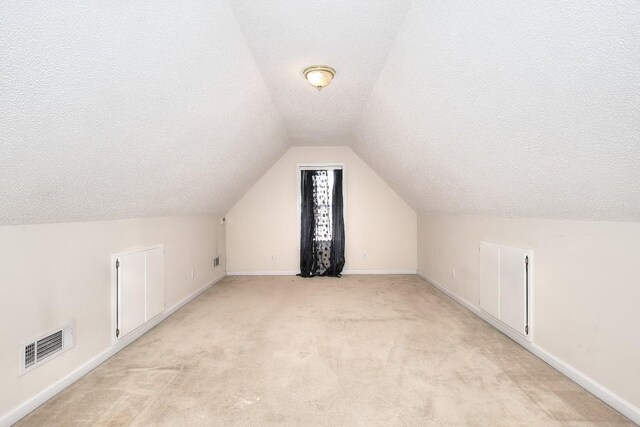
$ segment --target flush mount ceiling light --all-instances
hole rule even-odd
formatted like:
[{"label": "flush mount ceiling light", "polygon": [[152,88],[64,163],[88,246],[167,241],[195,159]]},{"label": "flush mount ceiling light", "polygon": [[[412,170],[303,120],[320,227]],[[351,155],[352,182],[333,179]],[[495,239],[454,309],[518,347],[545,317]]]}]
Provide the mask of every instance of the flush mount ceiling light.
[{"label": "flush mount ceiling light", "polygon": [[331,67],[323,65],[315,65],[306,68],[303,72],[304,76],[309,83],[320,91],[323,88],[329,85],[335,75],[335,70]]}]

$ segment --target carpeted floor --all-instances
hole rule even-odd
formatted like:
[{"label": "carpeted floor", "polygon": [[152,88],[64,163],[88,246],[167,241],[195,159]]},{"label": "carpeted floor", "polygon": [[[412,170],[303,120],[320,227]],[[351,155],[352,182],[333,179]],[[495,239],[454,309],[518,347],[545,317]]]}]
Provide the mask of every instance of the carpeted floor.
[{"label": "carpeted floor", "polygon": [[227,277],[170,318],[21,421],[19,425],[221,425],[263,426],[272,425],[336,426],[513,425],[632,425],[628,420],[414,275],[400,276],[346,276],[340,279],[283,277]]}]

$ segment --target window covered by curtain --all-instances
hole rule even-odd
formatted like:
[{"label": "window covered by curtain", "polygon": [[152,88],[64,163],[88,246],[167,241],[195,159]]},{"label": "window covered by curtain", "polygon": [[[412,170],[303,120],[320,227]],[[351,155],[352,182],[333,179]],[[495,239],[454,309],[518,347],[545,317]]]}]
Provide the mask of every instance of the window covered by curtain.
[{"label": "window covered by curtain", "polygon": [[301,215],[300,276],[304,277],[323,276],[334,276],[339,277],[344,266],[344,224],[343,215],[342,170],[301,170]]}]

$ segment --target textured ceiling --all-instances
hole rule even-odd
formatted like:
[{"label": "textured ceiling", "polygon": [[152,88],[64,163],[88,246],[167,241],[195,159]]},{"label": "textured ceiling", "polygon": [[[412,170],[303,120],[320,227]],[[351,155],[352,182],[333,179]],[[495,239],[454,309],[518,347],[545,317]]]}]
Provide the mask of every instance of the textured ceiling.
[{"label": "textured ceiling", "polygon": [[[101,3],[76,1],[50,2],[0,2],[0,224],[30,223],[225,212],[291,144],[350,145],[415,208],[422,212],[640,221],[640,2],[500,1],[467,2],[366,0],[290,1],[211,0]],[[316,62],[336,67],[336,80],[320,94],[303,81],[301,69]]]},{"label": "textured ceiling", "polygon": [[404,22],[356,130],[357,141],[352,147],[418,211],[429,212],[582,219],[640,221],[640,1],[526,1],[416,1]]},{"label": "textured ceiling", "polygon": [[245,42],[231,9],[226,1],[181,1],[166,0],[150,2],[88,2],[82,1],[0,2],[0,224],[49,222],[225,212],[288,147],[288,137]]},{"label": "textured ceiling", "polygon": [[[353,139],[353,128],[364,107],[410,4],[410,0],[295,0],[274,0],[266,1],[244,0],[230,0],[240,26],[275,104],[282,116],[294,145],[348,145]],[[305,67],[316,64],[329,65],[335,68],[337,73],[333,82],[320,93],[306,82],[301,74]]]}]

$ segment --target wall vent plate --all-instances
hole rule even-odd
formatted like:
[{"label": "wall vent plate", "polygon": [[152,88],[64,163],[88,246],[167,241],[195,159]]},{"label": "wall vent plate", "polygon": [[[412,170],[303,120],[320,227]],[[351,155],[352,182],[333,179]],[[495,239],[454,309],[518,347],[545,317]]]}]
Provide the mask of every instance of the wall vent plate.
[{"label": "wall vent plate", "polygon": [[220,264],[220,257],[218,256],[214,258],[214,267],[218,267]]},{"label": "wall vent plate", "polygon": [[24,374],[52,359],[73,347],[74,343],[74,322],[69,322],[63,326],[31,340],[21,342],[20,363],[20,375]]}]

